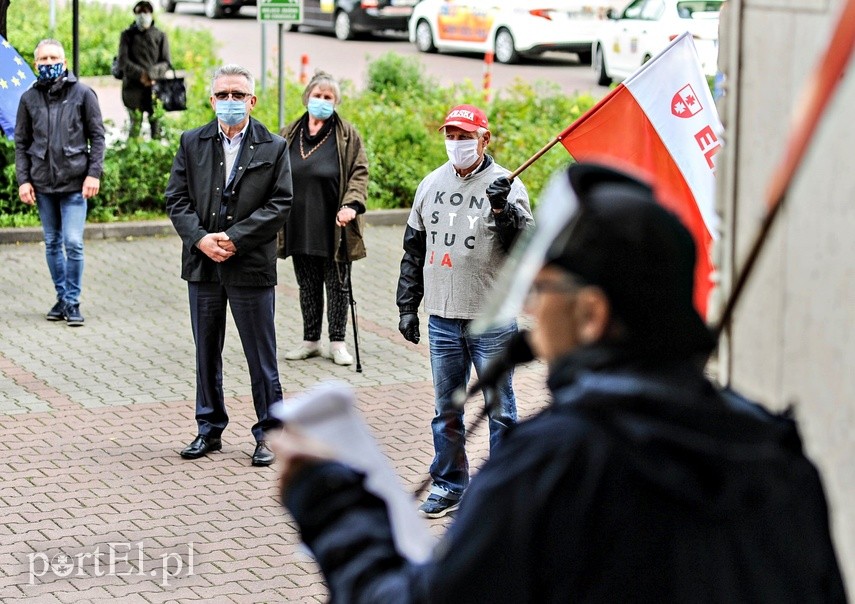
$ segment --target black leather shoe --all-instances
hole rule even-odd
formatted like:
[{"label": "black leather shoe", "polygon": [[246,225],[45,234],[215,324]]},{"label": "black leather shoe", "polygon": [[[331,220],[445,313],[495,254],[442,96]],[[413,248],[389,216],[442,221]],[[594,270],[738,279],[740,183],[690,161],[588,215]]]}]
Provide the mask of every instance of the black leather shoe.
[{"label": "black leather shoe", "polygon": [[252,457],[252,466],[270,466],[275,460],[275,455],[270,449],[265,441],[259,441]]},{"label": "black leather shoe", "polygon": [[222,443],[220,438],[216,438],[203,435],[198,435],[186,448],[182,450],[180,454],[182,458],[189,459],[196,459],[204,456],[211,451],[217,451],[222,449]]}]

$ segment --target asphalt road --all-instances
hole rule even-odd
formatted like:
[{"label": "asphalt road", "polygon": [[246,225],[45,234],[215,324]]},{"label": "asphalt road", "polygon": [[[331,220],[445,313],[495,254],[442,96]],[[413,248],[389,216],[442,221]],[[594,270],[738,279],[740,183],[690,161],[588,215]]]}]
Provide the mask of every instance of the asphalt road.
[{"label": "asphalt road", "polygon": [[[406,57],[414,56],[420,59],[428,76],[436,78],[443,86],[470,80],[480,87],[484,71],[483,57],[476,55],[442,53],[436,54],[419,53],[403,32],[389,32],[366,39],[339,42],[332,33],[312,32],[305,28],[298,32],[283,31],[282,48],[285,69],[294,74],[300,74],[302,56],[307,54],[309,73],[318,67],[328,71],[341,80],[350,80],[358,89],[364,85],[369,61],[390,52]],[[156,20],[184,28],[208,28],[221,45],[220,55],[224,62],[236,62],[260,74],[264,64],[266,73],[275,74],[278,68],[278,25],[272,24],[264,25],[266,43],[262,43],[262,26],[257,20],[255,7],[244,7],[238,17],[211,20],[204,17],[201,4],[181,3],[173,15],[156,10]],[[580,92],[590,93],[596,97],[604,96],[608,88],[595,85],[595,76],[590,66],[579,64],[576,56],[568,53],[547,53],[541,57],[516,65],[494,64],[491,73],[493,91],[505,89],[518,78],[532,84],[540,82],[550,86],[554,85],[569,94]],[[121,0],[111,0],[114,4],[125,5]]]}]

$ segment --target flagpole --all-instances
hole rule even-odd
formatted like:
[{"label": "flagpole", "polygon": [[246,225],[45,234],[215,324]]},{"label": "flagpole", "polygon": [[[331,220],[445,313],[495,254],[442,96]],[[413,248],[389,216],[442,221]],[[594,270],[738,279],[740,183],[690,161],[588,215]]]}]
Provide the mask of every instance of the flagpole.
[{"label": "flagpole", "polygon": [[521,173],[559,142],[560,142],[560,137],[556,137],[551,141],[508,176],[508,180],[512,181]]},{"label": "flagpole", "polygon": [[855,47],[855,0],[848,0],[839,18],[831,39],[809,83],[804,87],[800,101],[795,106],[793,112],[793,124],[784,155],[773,175],[767,193],[767,213],[750,249],[748,256],[714,330],[718,337],[731,321],[735,307],[753,269],[772,226],[782,207],[787,193],[819,122],[841,79]]},{"label": "flagpole", "polygon": [[[587,112],[571,124],[562,132],[547,144],[507,177],[512,181],[520,174],[558,143],[562,141],[568,134],[585,122],[589,112]],[[615,87],[606,94],[601,100],[597,102],[598,106],[606,103],[610,98],[616,94],[620,87]]]}]

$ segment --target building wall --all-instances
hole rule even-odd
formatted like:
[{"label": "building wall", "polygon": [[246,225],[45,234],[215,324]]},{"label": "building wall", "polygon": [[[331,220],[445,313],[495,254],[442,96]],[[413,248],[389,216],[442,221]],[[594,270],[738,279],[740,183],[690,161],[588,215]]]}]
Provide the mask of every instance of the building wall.
[{"label": "building wall", "polygon": [[[793,404],[807,451],[820,468],[830,503],[835,542],[850,594],[855,597],[855,376],[855,105],[855,62],[851,62],[847,75],[842,80],[792,184],[784,206],[741,301],[720,352],[721,379],[777,410]],[[790,134],[791,115],[800,116],[799,97],[827,46],[843,0],[731,0],[722,16],[720,64],[727,77],[726,94],[718,106],[725,125],[727,148],[718,164],[718,200],[724,226],[717,252],[724,293],[733,284],[734,267],[741,267],[766,209],[766,192]]]}]

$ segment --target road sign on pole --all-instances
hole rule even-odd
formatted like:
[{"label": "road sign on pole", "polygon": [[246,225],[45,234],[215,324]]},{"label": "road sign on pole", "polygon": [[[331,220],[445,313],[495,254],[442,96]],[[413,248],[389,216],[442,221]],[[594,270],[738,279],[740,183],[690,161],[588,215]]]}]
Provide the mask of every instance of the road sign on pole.
[{"label": "road sign on pole", "polygon": [[302,20],[303,9],[302,0],[258,0],[257,17],[259,21],[278,22],[278,23],[289,22],[298,22]]}]

